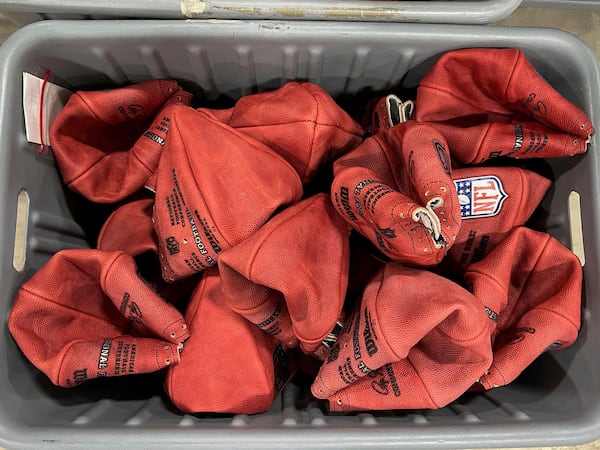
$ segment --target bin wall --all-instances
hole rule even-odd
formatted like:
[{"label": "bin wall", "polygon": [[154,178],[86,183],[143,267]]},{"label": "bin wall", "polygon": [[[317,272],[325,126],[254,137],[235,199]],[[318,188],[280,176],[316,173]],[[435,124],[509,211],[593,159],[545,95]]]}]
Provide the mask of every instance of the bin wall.
[{"label": "bin wall", "polygon": [[132,0],[119,1],[115,0],[32,0],[24,2],[20,0],[0,0],[0,12],[19,25],[46,19],[154,18],[167,19],[252,19],[360,21],[448,23],[471,24],[483,24],[495,22],[509,16],[519,5],[522,0],[498,0],[450,1],[442,0],[420,1],[374,0],[301,0],[297,1],[281,0],[152,0],[148,1]]},{"label": "bin wall", "polygon": [[[0,223],[0,317],[4,325],[16,290],[60,248],[88,246],[81,223],[86,219],[86,207],[63,188],[52,158],[37,154],[38,147],[26,142],[22,109],[22,71],[39,74],[51,69],[55,81],[73,89],[113,87],[155,78],[187,79],[201,87],[208,102],[224,96],[230,99],[280,86],[290,79],[312,80],[340,101],[349,102],[366,92],[387,93],[413,88],[442,53],[464,47],[517,47],[523,49],[538,71],[560,92],[588,113],[599,130],[600,80],[596,58],[580,41],[563,31],[520,28],[418,25],[412,24],[239,21],[224,22],[138,21],[103,22],[47,21],[27,26],[13,34],[0,49],[0,198],[4,203]],[[267,413],[254,416],[185,415],[177,411],[162,394],[160,375],[92,381],[70,391],[55,387],[21,355],[5,326],[0,334],[0,445],[9,448],[176,448],[337,448],[449,448],[565,445],[590,441],[600,436],[600,338],[599,215],[598,148],[594,137],[586,155],[548,162],[555,182],[543,205],[543,219],[537,224],[569,247],[573,245],[570,224],[574,210],[568,204],[573,191],[580,195],[585,257],[582,331],[576,344],[568,349],[543,355],[512,385],[483,394],[467,395],[442,410],[331,415],[303,389],[290,385]],[[13,266],[17,197],[23,190],[29,198],[25,269],[18,272]]]}]

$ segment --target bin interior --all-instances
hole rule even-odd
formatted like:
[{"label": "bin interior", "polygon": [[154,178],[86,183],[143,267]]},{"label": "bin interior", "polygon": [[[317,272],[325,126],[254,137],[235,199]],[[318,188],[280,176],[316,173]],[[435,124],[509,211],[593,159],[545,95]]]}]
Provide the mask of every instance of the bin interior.
[{"label": "bin interior", "polygon": [[[4,203],[0,224],[0,315],[4,325],[16,290],[55,252],[63,248],[89,246],[94,221],[107,211],[95,209],[63,187],[51,156],[38,154],[38,146],[26,142],[22,109],[22,71],[41,75],[50,69],[53,80],[73,89],[110,88],[154,78],[175,78],[196,84],[204,94],[206,105],[228,103],[244,95],[278,87],[289,80],[302,79],[318,84],[349,109],[368,94],[411,92],[441,53],[463,47],[518,47],[525,51],[532,64],[557,90],[588,113],[599,130],[600,83],[595,57],[580,41],[562,31],[519,28],[477,28],[465,26],[228,21],[170,22],[166,21],[80,22],[47,21],[22,28],[0,48],[0,197]],[[548,231],[568,247],[572,246],[571,220],[579,214],[568,204],[573,191],[579,194],[585,258],[581,333],[573,347],[542,355],[514,384],[481,394],[468,394],[442,410],[377,412],[339,415],[328,414],[324,403],[315,401],[303,383],[290,384],[267,413],[252,416],[203,414],[193,415],[179,413],[162,393],[162,374],[96,380],[72,389],[56,388],[24,358],[4,326],[0,336],[0,445],[11,448],[70,447],[161,447],[178,445],[199,448],[225,447],[354,448],[358,447],[431,448],[561,445],[590,441],[600,435],[600,351],[600,328],[596,323],[600,310],[598,219],[598,157],[595,137],[586,155],[534,163],[532,167],[552,176],[554,184],[530,226]],[[25,269],[18,271],[13,267],[17,199],[22,190],[28,197]]]}]

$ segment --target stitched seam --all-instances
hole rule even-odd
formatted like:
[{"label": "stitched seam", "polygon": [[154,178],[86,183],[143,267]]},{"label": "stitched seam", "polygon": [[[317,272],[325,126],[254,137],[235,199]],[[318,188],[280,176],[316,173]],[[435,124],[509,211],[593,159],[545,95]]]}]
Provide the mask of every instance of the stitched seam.
[{"label": "stitched seam", "polygon": [[[538,265],[542,254],[545,252],[546,247],[547,247],[550,240],[550,236],[549,235],[545,235],[544,237],[546,241],[544,244],[543,248],[537,253],[536,261],[532,269],[527,275],[527,277],[522,285],[522,286],[526,286],[528,283],[529,279],[533,273],[535,273],[537,265]],[[522,288],[519,292],[519,298],[523,291]]]},{"label": "stitched seam", "polygon": [[417,375],[418,380],[419,379],[420,383],[432,404],[439,408],[441,406],[432,398],[431,394],[422,379],[419,372],[413,364],[411,360],[410,359],[410,353],[405,359],[410,365],[413,369]]},{"label": "stitched seam", "polygon": [[[200,300],[193,302],[194,310],[189,309],[190,316],[188,320],[187,313],[185,319],[188,324],[188,329],[190,336],[193,332],[196,314],[198,313],[199,306],[200,304]],[[203,276],[199,286],[194,294],[194,298],[198,298],[200,299],[204,298],[204,293],[206,290],[206,286],[208,282],[207,279],[211,276],[209,275]]]},{"label": "stitched seam", "polygon": [[59,303],[52,299],[46,297],[38,293],[34,292],[30,290],[25,287],[22,287],[21,290],[27,293],[52,304],[59,307],[76,313],[85,315],[86,316],[100,321],[113,327],[118,328],[114,322],[108,320],[101,317],[96,316],[87,312],[79,310],[69,306]]},{"label": "stitched seam", "polygon": [[[400,186],[400,183],[398,179],[396,171],[393,170],[393,167],[389,159],[388,155],[383,146],[381,142],[377,136],[374,137],[375,141],[379,147],[379,148],[384,156],[387,165],[390,173],[391,173],[393,178],[396,185],[396,187]],[[383,184],[387,186],[388,185],[384,183],[380,183]],[[403,168],[407,167],[404,164]],[[398,151],[395,148],[394,151]],[[392,189],[396,191],[398,190],[396,189]]]},{"label": "stitched seam", "polygon": [[61,378],[61,374],[63,371],[63,367],[65,363],[65,360],[71,348],[76,344],[82,342],[87,342],[82,340],[81,340],[77,340],[71,342],[67,344],[67,346],[62,349],[63,352],[63,356],[60,362],[57,375],[57,380],[60,384]]},{"label": "stitched seam", "polygon": [[[98,121],[107,126],[113,126],[116,124],[112,124],[108,123],[99,117],[85,98],[77,93],[78,96],[82,101],[88,109],[90,112]],[[132,132],[135,136],[138,133],[134,133],[129,126],[129,121],[125,121],[123,122],[119,122],[119,123],[124,125],[127,127],[128,131]]]},{"label": "stitched seam", "polygon": [[[164,327],[161,333],[161,337],[165,337],[162,335],[167,333],[165,332],[172,326],[173,326],[178,323],[181,322],[185,323],[185,321],[181,319],[176,319]],[[177,336],[177,334],[176,333],[176,338],[178,338],[178,339],[187,334],[189,334],[189,332],[185,332],[185,330],[182,334],[182,335]],[[171,342],[173,341],[168,341]]]},{"label": "stitched seam", "polygon": [[[382,331],[380,325],[380,332],[381,338],[385,343],[388,349],[389,349],[396,359],[400,360],[404,358],[397,355],[394,348],[389,343],[385,335]],[[383,280],[385,276],[385,272],[387,272],[387,267],[381,274],[379,286],[375,297],[378,299],[383,285]],[[377,309],[377,303],[375,307],[379,323],[379,313]],[[363,308],[359,308],[359,316],[361,313]]]},{"label": "stitched seam", "polygon": [[[99,158],[84,171],[69,181],[64,180],[66,184],[75,183],[79,179],[91,171],[91,169],[97,165],[101,161],[112,153],[104,153],[103,151],[103,155]],[[88,103],[82,96],[77,93],[77,96],[83,103],[89,111],[97,120],[105,125],[110,126],[114,126],[114,124],[108,124],[98,116]]]},{"label": "stitched seam", "polygon": [[535,310],[541,311],[545,311],[553,314],[559,317],[560,317],[571,324],[576,330],[579,330],[579,327],[569,318],[565,316],[557,311],[552,310],[545,307],[536,307]]},{"label": "stitched seam", "polygon": [[120,253],[115,257],[112,260],[104,270],[101,269],[99,282],[104,294],[108,297],[110,298],[106,292],[107,281],[106,281],[116,261],[125,255],[124,253]]},{"label": "stitched seam", "polygon": [[249,277],[253,278],[254,263],[259,254],[261,250],[272,234],[279,230],[279,228],[283,226],[291,220],[295,219],[298,215],[302,213],[311,206],[313,205],[317,198],[313,198],[312,201],[307,201],[305,206],[294,214],[276,226],[273,226],[273,230],[270,231],[264,238],[254,253],[251,260],[249,262]]},{"label": "stitched seam", "polygon": [[[441,334],[451,339],[452,341],[457,342],[465,343],[473,341],[478,339],[484,334],[488,332],[487,325],[485,322],[484,325],[481,330],[477,335],[470,337],[466,339],[457,339],[456,336],[450,336],[441,329],[436,330]],[[446,316],[445,320],[449,316]],[[433,328],[437,328],[437,326]]]},{"label": "stitched seam", "polygon": [[315,143],[316,138],[316,134],[318,123],[319,113],[319,104],[315,95],[311,93],[311,95],[314,101],[316,109],[316,113],[315,118],[313,122],[313,126],[311,143],[308,157],[306,160],[306,164],[302,173],[301,178],[303,179],[310,166],[310,161],[312,160]]},{"label": "stitched seam", "polygon": [[521,61],[523,56],[522,52],[518,51],[517,54],[516,60],[514,61],[512,70],[504,90],[504,98],[507,99],[508,94],[508,90],[510,86],[518,65]]},{"label": "stitched seam", "polygon": [[[144,169],[151,174],[153,173],[153,170],[149,167],[147,166],[145,162],[140,159],[136,153],[136,152],[133,151],[133,147],[131,150],[127,152],[128,154],[132,156],[141,164]],[[144,137],[142,134],[139,139]],[[137,140],[136,143],[137,145]]]},{"label": "stitched seam", "polygon": [[[524,205],[525,199],[525,195],[521,195],[520,198],[519,204],[515,211],[513,219],[513,223],[517,223],[517,221],[516,220],[522,210],[522,208]],[[524,172],[519,168],[517,168],[517,169],[521,183],[522,186],[527,186],[526,182],[525,181]],[[531,194],[531,190],[530,189],[527,194]],[[529,195],[526,196],[529,197]]]},{"label": "stitched seam", "polygon": [[[422,82],[421,86],[429,89],[441,92],[451,97],[461,101],[478,110],[483,111],[477,104],[448,90],[435,86],[424,84]],[[496,111],[488,111],[498,115],[502,115],[510,118],[513,114],[508,114],[502,110],[502,112]],[[441,121],[442,123],[445,121]],[[435,121],[438,122],[440,121]]]},{"label": "stitched seam", "polygon": [[[485,132],[481,138],[477,146],[477,152],[476,154],[478,158],[481,157],[480,154],[482,150],[482,147],[483,143],[487,137],[492,127],[493,123],[489,123],[488,122],[487,127]],[[473,158],[469,161],[465,161],[465,163],[472,163],[476,160]]]},{"label": "stitched seam", "polygon": [[[554,127],[554,124],[551,124],[549,120],[542,118],[538,119],[540,123],[541,123],[557,131],[562,131],[570,135],[571,135],[572,126],[580,121],[578,119],[583,116],[580,114],[577,118],[570,122],[565,130],[561,130]],[[517,65],[519,63],[525,58],[523,52],[519,51],[516,62],[515,63],[510,78],[505,90],[505,97],[507,97],[507,92],[513,77],[516,71]],[[579,137],[583,137],[582,135],[576,135]],[[565,150],[567,145],[565,144]],[[585,116],[585,113],[582,115]]]},{"label": "stitched seam", "polygon": [[361,137],[361,135],[345,128],[337,125],[336,124],[320,123],[315,120],[305,119],[301,119],[297,120],[293,120],[288,122],[280,122],[269,124],[265,124],[247,125],[231,127],[237,130],[241,130],[248,129],[266,127],[275,127],[285,125],[290,125],[300,123],[311,123],[317,125],[325,126],[338,129],[348,134],[356,136]]}]

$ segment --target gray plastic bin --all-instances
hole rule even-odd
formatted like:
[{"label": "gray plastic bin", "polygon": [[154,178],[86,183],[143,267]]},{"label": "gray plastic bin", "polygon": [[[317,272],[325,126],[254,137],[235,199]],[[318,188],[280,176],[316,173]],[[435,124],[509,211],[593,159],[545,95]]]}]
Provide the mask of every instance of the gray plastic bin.
[{"label": "gray plastic bin", "polygon": [[600,0],[523,0],[522,5],[526,7],[534,7],[555,8],[578,9],[600,9]]},{"label": "gray plastic bin", "polygon": [[[468,47],[517,47],[523,49],[538,71],[565,96],[586,111],[600,130],[600,73],[593,53],[572,35],[556,30],[446,25],[249,21],[126,21],[109,23],[98,21],[45,21],[25,27],[13,34],[0,49],[0,199],[4,202],[0,219],[0,313],[3,326],[0,335],[0,445],[11,449],[78,448],[169,448],[320,449],[397,448],[414,449],[570,445],[600,438],[600,240],[600,185],[597,137],[586,155],[547,162],[555,184],[543,202],[541,225],[567,246],[582,247],[586,260],[584,268],[583,325],[578,342],[568,349],[542,355],[515,383],[483,394],[467,395],[442,410],[386,412],[334,415],[297,385],[289,385],[268,413],[253,416],[187,415],[172,407],[161,391],[160,377],[151,376],[92,381],[70,390],[55,387],[23,357],[4,325],[16,291],[54,252],[62,248],[87,246],[82,229],[75,218],[86,218],[85,205],[74,202],[62,186],[53,159],[37,154],[38,146],[26,142],[21,108],[22,72],[43,73],[48,69],[69,88],[110,87],[156,78],[184,78],[200,85],[209,100],[223,95],[233,99],[245,94],[274,88],[291,79],[304,79],[317,83],[338,99],[350,100],[366,89],[378,92],[415,87],[438,56],[449,50]],[[13,267],[13,256],[22,243],[25,247],[26,265],[20,272]],[[27,236],[16,230],[18,222],[27,224]]]},{"label": "gray plastic bin", "polygon": [[0,0],[0,12],[18,25],[46,19],[158,18],[163,19],[205,19],[209,18],[224,19],[265,19],[310,20],[408,22],[474,24],[487,24],[503,19],[512,13],[520,4],[521,0],[342,0],[147,0],[106,0]]}]

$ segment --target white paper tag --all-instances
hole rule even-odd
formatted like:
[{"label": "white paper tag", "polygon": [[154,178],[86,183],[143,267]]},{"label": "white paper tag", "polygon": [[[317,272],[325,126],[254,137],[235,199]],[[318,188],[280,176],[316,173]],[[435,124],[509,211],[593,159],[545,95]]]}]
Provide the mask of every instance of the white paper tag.
[{"label": "white paper tag", "polygon": [[[27,140],[33,143],[51,146],[49,135],[50,126],[58,114],[64,107],[71,93],[71,91],[48,81],[44,82],[44,80],[28,73],[23,73],[23,106],[25,119],[26,133]],[[40,101],[42,107],[40,110]],[[42,116],[40,119],[40,111]]]}]

